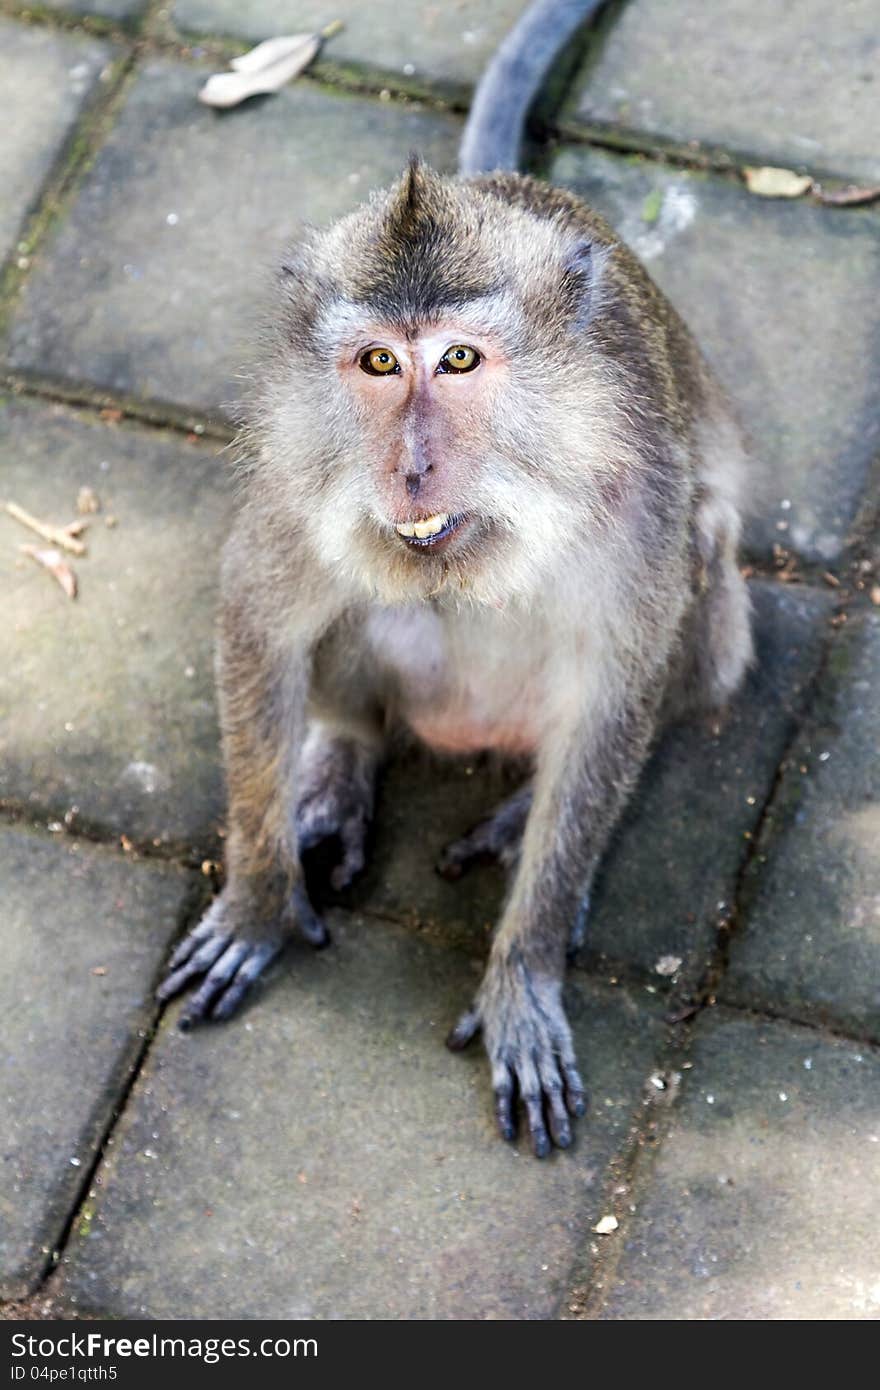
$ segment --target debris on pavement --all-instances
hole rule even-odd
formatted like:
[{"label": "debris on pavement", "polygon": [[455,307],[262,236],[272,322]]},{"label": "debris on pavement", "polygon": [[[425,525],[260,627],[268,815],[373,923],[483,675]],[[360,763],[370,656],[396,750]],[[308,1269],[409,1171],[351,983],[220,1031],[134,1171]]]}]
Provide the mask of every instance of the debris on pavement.
[{"label": "debris on pavement", "polygon": [[591,1228],[594,1233],[601,1235],[605,1235],[610,1234],[617,1230],[619,1225],[618,1219],[612,1215],[606,1215],[601,1218],[595,1226]]},{"label": "debris on pavement", "polygon": [[101,509],[101,502],[96,492],[90,486],[83,486],[78,490],[76,505],[77,513],[82,516],[98,513]]},{"label": "debris on pavement", "polygon": [[819,202],[829,206],[841,206],[846,207],[863,205],[880,200],[880,185],[863,186],[851,185],[838,189],[824,189],[820,183],[813,181],[812,192]]},{"label": "debris on pavement", "polygon": [[743,168],[743,174],[748,190],[755,195],[772,198],[793,198],[800,197],[812,187],[813,179],[808,175],[800,175],[792,170],[770,166],[748,167]]},{"label": "debris on pavement", "polygon": [[78,519],[63,527],[58,527],[50,523],[43,522],[10,500],[5,507],[7,513],[45,540],[75,555],[81,556],[86,554],[86,544],[78,538],[88,523],[84,520]]},{"label": "debris on pavement", "polygon": [[24,544],[19,547],[22,553],[28,555],[52,575],[70,600],[77,597],[77,580],[74,572],[57,549],[42,549],[36,545]]},{"label": "debris on pavement", "polygon": [[344,27],[338,19],[319,32],[276,37],[265,41],[230,62],[231,71],[213,74],[198,93],[200,102],[215,108],[224,109],[236,106],[250,97],[275,93],[305,70],[318,54],[325,40],[339,32]]}]

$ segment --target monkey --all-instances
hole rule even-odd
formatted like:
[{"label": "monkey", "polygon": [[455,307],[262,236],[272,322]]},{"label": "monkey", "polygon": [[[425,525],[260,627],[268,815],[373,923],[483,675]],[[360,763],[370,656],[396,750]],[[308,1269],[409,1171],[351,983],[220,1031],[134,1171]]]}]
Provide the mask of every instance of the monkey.
[{"label": "monkey", "polygon": [[592,878],[664,721],[677,712],[724,706],[753,658],[749,602],[737,561],[745,449],[726,399],[682,320],[609,225],[575,195],[504,167],[489,138],[464,141],[481,170],[444,177],[414,157],[399,180],[326,229],[306,229],[280,269],[273,312],[239,445],[239,503],[222,561],[217,673],[228,804],[225,887],[172,955],[160,999],[195,985],[179,1023],[229,1018],[294,933],[322,948],[329,932],[306,892],[301,857],[327,840],[339,845],[333,887],[344,888],[363,867],[378,769],[395,728],[447,757],[486,751],[527,762],[529,779],[494,815],[445,851],[439,867],[455,878],[478,856],[492,852],[509,867],[509,885],[481,985],[446,1039],[453,1050],[483,1033],[500,1135],[513,1141],[522,1109],[535,1156],[568,1147],[588,1102],[561,997],[567,956],[584,938]]}]

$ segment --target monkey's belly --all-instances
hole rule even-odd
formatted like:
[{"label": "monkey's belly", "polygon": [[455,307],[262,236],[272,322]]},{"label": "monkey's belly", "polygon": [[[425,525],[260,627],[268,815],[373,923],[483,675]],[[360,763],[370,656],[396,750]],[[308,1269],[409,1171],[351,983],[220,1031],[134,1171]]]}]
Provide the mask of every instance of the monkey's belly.
[{"label": "monkey's belly", "polygon": [[528,711],[523,711],[519,718],[513,710],[497,721],[488,721],[473,710],[461,708],[426,712],[408,711],[404,714],[405,721],[420,740],[436,751],[451,754],[465,754],[491,750],[511,756],[525,756],[534,752],[537,744],[537,735]]},{"label": "monkey's belly", "polygon": [[533,753],[540,741],[543,694],[542,673],[546,654],[530,635],[504,628],[492,614],[455,615],[444,623],[437,614],[421,605],[408,608],[374,612],[367,620],[367,636],[380,665],[391,677],[393,712],[423,743],[440,752],[465,755],[491,749],[514,757]]}]

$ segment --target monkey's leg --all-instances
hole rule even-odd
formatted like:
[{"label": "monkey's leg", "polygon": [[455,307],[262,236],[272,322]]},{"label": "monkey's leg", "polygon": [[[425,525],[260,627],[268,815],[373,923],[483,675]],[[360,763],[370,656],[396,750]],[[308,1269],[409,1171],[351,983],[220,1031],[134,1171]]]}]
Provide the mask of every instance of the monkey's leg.
[{"label": "monkey's leg", "polygon": [[586,1093],[577,1068],[571,1035],[561,999],[567,940],[611,831],[645,759],[655,727],[659,694],[653,692],[643,700],[631,703],[617,719],[584,715],[579,725],[557,733],[539,757],[533,800],[512,892],[491,948],[489,964],[475,1003],[458,1022],[448,1041],[453,1050],[464,1046],[481,1026],[491,1065],[497,1123],[504,1139],[515,1138],[514,1106],[517,1091],[525,1109],[534,1152],[540,1158],[549,1153],[552,1141],[564,1149],[572,1141],[571,1118],[585,1113]]},{"label": "monkey's leg", "polygon": [[249,989],[297,928],[317,948],[329,940],[326,928],[309,903],[304,886],[294,829],[292,782],[303,737],[311,661],[309,646],[304,639],[283,644],[256,619],[257,605],[239,593],[236,572],[232,572],[232,593],[225,593],[219,638],[219,682],[224,755],[229,799],[225,887],[196,928],[176,947],[157,997],[167,1000],[199,977],[204,977],[179,1020],[183,1028],[205,1017],[226,1018],[236,1010]]},{"label": "monkey's leg", "polygon": [[486,858],[496,859],[506,868],[512,867],[517,860],[532,800],[532,784],[527,784],[502,802],[488,818],[480,822],[464,836],[443,848],[436,870],[447,880],[457,880],[477,861]]},{"label": "monkey's leg", "polygon": [[302,853],[333,837],[338,838],[342,848],[342,859],[331,872],[331,885],[338,891],[346,887],[364,866],[366,833],[373,813],[375,775],[378,758],[378,744],[340,735],[316,720],[310,727],[304,744],[297,776],[298,795],[295,817],[298,846]]}]

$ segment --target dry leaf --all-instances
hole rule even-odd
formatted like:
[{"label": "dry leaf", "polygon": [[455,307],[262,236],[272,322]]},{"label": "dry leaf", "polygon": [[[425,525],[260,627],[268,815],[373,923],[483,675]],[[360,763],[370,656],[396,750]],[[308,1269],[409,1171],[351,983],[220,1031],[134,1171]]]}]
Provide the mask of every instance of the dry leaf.
[{"label": "dry leaf", "polygon": [[343,28],[340,22],[336,21],[321,32],[276,37],[265,41],[246,53],[232,60],[230,64],[232,71],[212,75],[199,92],[199,101],[216,108],[230,108],[253,96],[276,92],[308,67],[320,49],[324,40]]},{"label": "dry leaf", "polygon": [[75,599],[77,594],[77,583],[75,574],[57,549],[45,550],[33,545],[21,545],[19,549],[48,571],[56,580],[67,596],[71,599]]},{"label": "dry leaf", "polygon": [[616,1217],[612,1215],[607,1215],[602,1217],[592,1229],[593,1233],[604,1235],[612,1233],[618,1229],[619,1223]]},{"label": "dry leaf", "polygon": [[8,514],[46,540],[72,553],[80,556],[86,553],[86,545],[77,538],[88,523],[80,518],[61,528],[39,520],[13,502],[7,502],[5,508]]},{"label": "dry leaf", "polygon": [[794,198],[803,195],[812,185],[812,178],[807,175],[799,175],[792,170],[767,166],[760,167],[746,167],[743,172],[748,191],[756,195],[773,198]]},{"label": "dry leaf", "polygon": [[268,68],[277,62],[287,59],[304,51],[318,39],[318,35],[309,33],[272,38],[260,43],[249,51],[230,60],[229,66],[237,73],[253,74]]},{"label": "dry leaf", "polygon": [[880,585],[874,585],[870,591],[870,598],[872,603],[876,606],[880,606]]},{"label": "dry leaf", "polygon": [[866,204],[880,199],[880,185],[868,186],[851,185],[840,189],[826,190],[814,182],[812,191],[821,203],[832,206],[854,206]]}]

